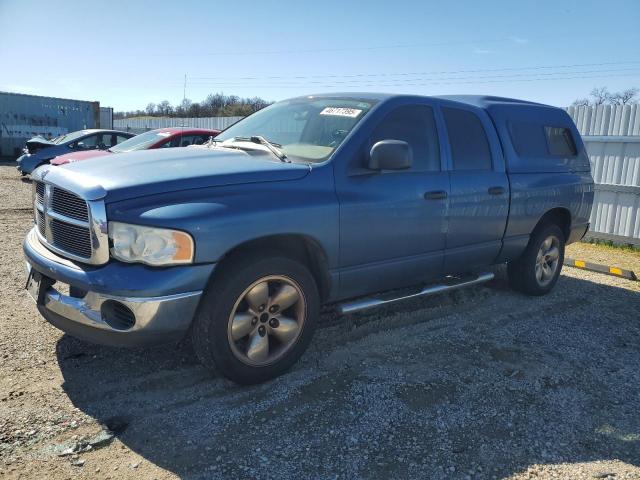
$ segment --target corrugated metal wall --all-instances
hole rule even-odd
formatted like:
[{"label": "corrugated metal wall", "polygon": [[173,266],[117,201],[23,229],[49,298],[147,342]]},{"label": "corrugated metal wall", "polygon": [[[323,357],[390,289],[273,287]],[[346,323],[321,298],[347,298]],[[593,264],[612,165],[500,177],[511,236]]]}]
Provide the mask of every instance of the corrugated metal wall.
[{"label": "corrugated metal wall", "polygon": [[100,119],[99,128],[108,129],[113,129],[113,108],[109,107],[100,107]]},{"label": "corrugated metal wall", "polygon": [[607,135],[640,136],[640,105],[635,105],[607,105],[591,106],[569,107],[566,109],[573,119],[581,135]]},{"label": "corrugated metal wall", "polygon": [[53,137],[72,131],[97,127],[99,120],[99,103],[67,99],[29,95],[5,92],[0,92],[0,155],[17,156],[27,140],[37,135],[41,135],[46,138]]},{"label": "corrugated metal wall", "polygon": [[573,119],[583,138],[591,162],[592,172],[596,185],[589,237],[611,240],[618,242],[640,245],[640,105],[609,105],[568,107],[567,111]]},{"label": "corrugated metal wall", "polygon": [[242,119],[244,117],[238,116],[233,117],[212,117],[190,118],[149,117],[121,119],[115,119],[113,122],[115,129],[139,133],[158,128],[186,126],[190,127],[222,130]]},{"label": "corrugated metal wall", "polygon": [[589,236],[599,238],[640,245],[640,136],[585,136],[583,139],[590,158],[593,178],[596,184]]}]

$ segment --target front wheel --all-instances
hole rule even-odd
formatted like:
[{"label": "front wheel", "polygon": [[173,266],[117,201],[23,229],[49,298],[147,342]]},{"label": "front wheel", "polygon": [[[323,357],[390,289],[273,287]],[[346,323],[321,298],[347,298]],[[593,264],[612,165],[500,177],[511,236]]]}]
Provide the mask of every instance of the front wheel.
[{"label": "front wheel", "polygon": [[516,260],[509,262],[508,267],[509,284],[516,290],[531,295],[543,295],[549,292],[555,285],[559,277],[564,259],[565,242],[563,232],[556,224],[548,224],[540,227],[535,230],[522,256]]},{"label": "front wheel", "polygon": [[209,286],[203,298],[192,330],[193,342],[197,354],[202,363],[233,381],[243,384],[259,383],[282,374],[295,363],[307,347],[312,337],[319,312],[319,296],[315,280],[305,266],[289,258],[249,255],[225,264],[220,274]]}]

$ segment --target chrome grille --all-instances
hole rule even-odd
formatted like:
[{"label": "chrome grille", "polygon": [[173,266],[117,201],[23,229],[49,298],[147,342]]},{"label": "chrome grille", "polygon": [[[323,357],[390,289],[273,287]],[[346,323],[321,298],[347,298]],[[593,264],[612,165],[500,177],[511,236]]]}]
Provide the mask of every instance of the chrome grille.
[{"label": "chrome grille", "polygon": [[88,210],[86,201],[71,193],[54,186],[51,199],[51,210],[62,215],[81,221],[88,222],[89,218]]},{"label": "chrome grille", "polygon": [[35,190],[36,200],[40,205],[44,205],[45,187],[44,183],[39,182],[35,182]]},{"label": "chrome grille", "polygon": [[51,250],[67,258],[91,264],[105,264],[109,259],[107,227],[104,202],[100,200],[87,201],[66,189],[44,182],[39,178],[34,178],[34,217],[37,233],[40,241]]},{"label": "chrome grille", "polygon": [[45,219],[43,211],[37,210],[36,211],[36,223],[39,233],[43,236],[44,236],[46,232],[45,225]]},{"label": "chrome grille", "polygon": [[90,232],[88,228],[70,224],[56,219],[51,219],[49,225],[51,232],[52,245],[65,251],[84,258],[90,258],[92,253]]}]

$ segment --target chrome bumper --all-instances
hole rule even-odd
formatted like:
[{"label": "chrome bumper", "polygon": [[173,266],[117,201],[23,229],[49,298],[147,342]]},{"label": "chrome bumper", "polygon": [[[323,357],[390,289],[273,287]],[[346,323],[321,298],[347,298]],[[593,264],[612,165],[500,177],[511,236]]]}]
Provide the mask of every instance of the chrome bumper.
[{"label": "chrome bumper", "polygon": [[[38,305],[39,311],[48,322],[60,329],[72,335],[94,343],[116,346],[131,347],[166,343],[180,340],[188,330],[198,305],[202,292],[197,291],[158,297],[126,297],[112,296],[89,291],[81,298],[63,294],[58,281],[44,292],[42,303]],[[135,323],[129,328],[122,329],[113,327],[106,322],[103,315],[102,306],[106,301],[114,301],[127,307],[135,316]],[[27,271],[31,267],[27,263]]]}]

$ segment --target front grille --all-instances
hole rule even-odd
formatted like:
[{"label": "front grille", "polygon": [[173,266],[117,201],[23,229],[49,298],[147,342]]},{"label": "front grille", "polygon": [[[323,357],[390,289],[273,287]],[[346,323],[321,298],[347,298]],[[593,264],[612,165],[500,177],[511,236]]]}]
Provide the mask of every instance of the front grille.
[{"label": "front grille", "polygon": [[62,215],[81,221],[88,222],[89,218],[87,204],[84,200],[73,194],[65,190],[55,187],[53,187],[51,203],[51,210]]},{"label": "front grille", "polygon": [[44,183],[40,182],[35,182],[36,201],[41,205],[45,204],[44,203],[45,191],[45,187]]},{"label": "front grille", "polygon": [[49,223],[51,234],[51,242],[53,246],[78,256],[89,259],[92,253],[90,232],[88,227],[82,227],[74,225],[55,219],[50,219]]},{"label": "front grille", "polygon": [[98,265],[107,263],[109,258],[107,226],[107,222],[104,201],[97,200],[87,201],[71,191],[43,181],[38,177],[33,179],[34,197],[34,217],[36,228],[40,242],[51,250],[60,255],[78,261]]},{"label": "front grille", "polygon": [[45,226],[45,219],[43,211],[37,210],[36,211],[36,223],[39,233],[43,236],[45,236],[46,229]]}]

